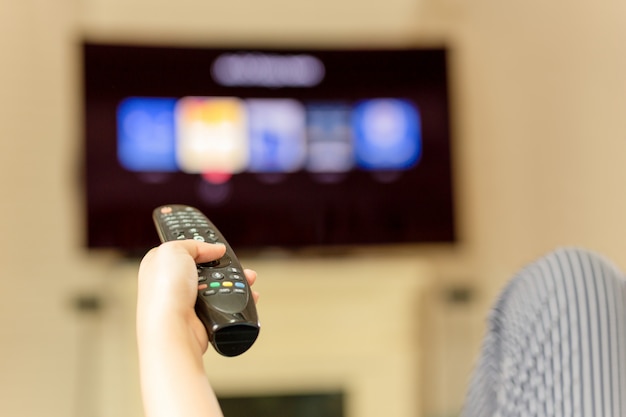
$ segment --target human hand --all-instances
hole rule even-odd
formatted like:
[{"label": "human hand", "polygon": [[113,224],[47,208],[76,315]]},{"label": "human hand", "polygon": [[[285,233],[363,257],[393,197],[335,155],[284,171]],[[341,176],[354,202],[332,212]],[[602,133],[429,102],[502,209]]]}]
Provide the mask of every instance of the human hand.
[{"label": "human hand", "polygon": [[[208,336],[203,325],[196,315],[194,309],[198,291],[198,276],[196,264],[218,259],[225,254],[225,246],[221,244],[212,244],[191,240],[182,240],[167,242],[149,251],[142,260],[139,270],[138,279],[137,330],[139,339],[167,336],[168,325],[186,327],[190,332],[201,354],[205,352],[208,346]],[[256,279],[256,271],[245,269],[244,273],[250,285],[253,285]],[[256,303],[259,296],[257,292],[253,291],[253,296]]]}]

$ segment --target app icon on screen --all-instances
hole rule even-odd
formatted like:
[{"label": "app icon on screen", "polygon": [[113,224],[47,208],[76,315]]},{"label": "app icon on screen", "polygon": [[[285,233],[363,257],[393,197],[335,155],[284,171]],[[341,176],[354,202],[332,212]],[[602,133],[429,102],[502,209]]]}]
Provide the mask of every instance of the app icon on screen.
[{"label": "app icon on screen", "polygon": [[346,172],[352,169],[354,165],[354,150],[352,136],[351,118],[352,110],[349,105],[340,103],[317,103],[306,106],[307,123],[308,155],[306,167],[308,171],[318,173],[339,173]]},{"label": "app icon on screen", "polygon": [[249,171],[260,173],[289,173],[303,168],[306,156],[305,113],[303,105],[296,100],[288,99],[248,99],[246,103],[248,112],[250,141],[250,154]]},{"label": "app icon on screen", "polygon": [[131,97],[122,101],[117,109],[117,153],[120,164],[129,171],[144,172],[172,172],[177,170],[175,151],[175,139],[174,110],[177,100],[166,98],[151,98]]},{"label": "app icon on screen", "polygon": [[360,168],[368,170],[406,170],[417,164],[421,154],[421,122],[417,107],[411,101],[389,98],[368,100],[358,103],[353,114],[353,126],[355,138],[355,155],[357,164]]},{"label": "app icon on screen", "polygon": [[233,174],[243,171],[247,166],[249,155],[245,106],[240,99],[227,97],[187,97],[180,99],[176,107],[177,143],[177,158],[180,169],[187,173],[220,173]]}]

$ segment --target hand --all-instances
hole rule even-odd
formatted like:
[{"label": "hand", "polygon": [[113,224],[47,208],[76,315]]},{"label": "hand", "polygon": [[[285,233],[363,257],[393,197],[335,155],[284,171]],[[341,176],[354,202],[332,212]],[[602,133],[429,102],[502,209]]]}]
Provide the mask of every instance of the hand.
[{"label": "hand", "polygon": [[[193,240],[167,242],[148,252],[142,261],[139,269],[137,313],[137,334],[141,388],[146,417],[170,417],[175,416],[198,417],[223,417],[214,392],[204,371],[202,356],[208,345],[208,337],[203,325],[196,315],[194,309],[198,291],[198,277],[196,264],[218,259],[226,253],[224,245],[204,243]],[[256,273],[251,270],[244,270],[245,275],[250,285],[256,280]],[[258,294],[253,292],[254,301],[258,301]]]},{"label": "hand", "polygon": [[[195,314],[194,307],[198,290],[197,272],[196,263],[208,262],[223,257],[226,248],[221,244],[212,244],[191,240],[182,240],[167,242],[149,251],[141,262],[138,279],[138,293],[137,316],[138,334],[148,336],[167,331],[166,323],[181,322],[189,328],[193,335],[201,352],[205,352],[208,346],[208,338],[205,328]],[[256,279],[256,271],[245,269],[244,273],[250,285],[253,285]],[[258,301],[258,293],[253,291],[254,301]]]}]

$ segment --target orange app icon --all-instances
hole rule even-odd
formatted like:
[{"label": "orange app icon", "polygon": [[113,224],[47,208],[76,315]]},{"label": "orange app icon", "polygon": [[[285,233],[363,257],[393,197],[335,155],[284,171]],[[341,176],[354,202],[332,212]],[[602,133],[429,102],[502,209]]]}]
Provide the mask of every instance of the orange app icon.
[{"label": "orange app icon", "polygon": [[176,108],[177,150],[177,163],[182,171],[188,173],[208,173],[231,174],[238,173],[246,169],[249,158],[246,111],[242,101],[236,98],[224,97],[185,97],[178,101]]}]

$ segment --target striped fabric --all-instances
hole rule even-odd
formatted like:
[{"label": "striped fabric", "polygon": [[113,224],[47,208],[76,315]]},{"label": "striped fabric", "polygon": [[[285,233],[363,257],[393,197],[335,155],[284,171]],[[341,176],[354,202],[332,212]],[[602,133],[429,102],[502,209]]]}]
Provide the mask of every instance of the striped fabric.
[{"label": "striped fabric", "polygon": [[587,417],[626,417],[626,283],[623,275],[613,264],[597,254],[580,249],[564,248],[549,254],[520,271],[505,288],[489,317],[487,333],[479,360],[470,384],[462,417],[505,417],[528,416]]}]

